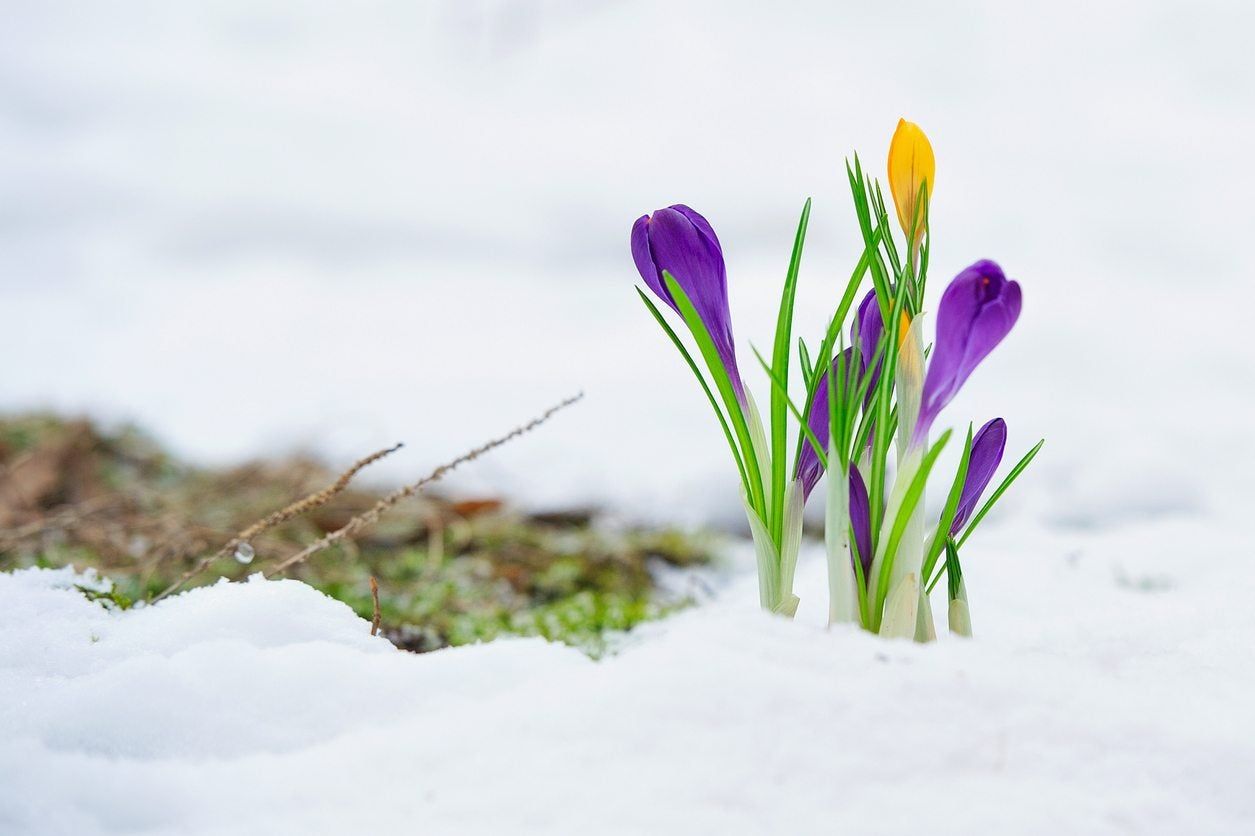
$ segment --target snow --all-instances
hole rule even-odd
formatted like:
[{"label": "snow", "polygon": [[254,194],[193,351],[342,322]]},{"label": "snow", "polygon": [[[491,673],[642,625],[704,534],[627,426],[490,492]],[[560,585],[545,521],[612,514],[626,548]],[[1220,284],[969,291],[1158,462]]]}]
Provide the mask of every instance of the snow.
[{"label": "snow", "polygon": [[1255,669],[1249,584],[1253,537],[1186,561],[1209,527],[1196,519],[1168,517],[1103,532],[1063,533],[1032,525],[991,528],[966,563],[977,638],[921,646],[823,627],[824,566],[813,546],[801,566],[797,622],[759,614],[743,543],[715,600],[632,633],[621,653],[595,663],[570,648],[522,638],[416,656],[394,650],[346,607],[293,580],[224,582],[129,612],[108,611],[74,592],[71,571],[29,570],[0,576],[0,831],[8,833],[207,833],[258,832],[605,833],[919,832],[1240,833],[1255,827],[1255,718],[1249,708]]},{"label": "snow", "polygon": [[616,514],[678,523],[739,520],[736,480],[703,397],[635,297],[626,234],[638,214],[680,199],[708,214],[724,240],[738,349],[765,345],[801,200],[816,197],[798,304],[799,333],[818,332],[859,250],[840,160],[855,148],[875,172],[900,114],[925,126],[937,152],[932,288],[977,257],[996,257],[1025,290],[1023,319],[942,416],[939,426],[1006,417],[1011,459],[1044,435],[1047,447],[963,553],[976,639],[919,647],[823,628],[823,570],[812,554],[800,569],[798,623],[757,614],[752,579],[730,568],[713,602],[632,634],[624,652],[600,662],[532,639],[413,656],[395,652],[344,606],[290,580],[214,586],[121,614],[82,599],[66,571],[0,574],[0,832],[773,833],[1255,832],[1255,663],[1253,439],[1255,252],[1248,246],[1252,62],[1250,4],[861,4],[479,2],[286,5],[272,0],[212,4],[22,4],[0,26],[0,263],[5,299],[0,408],[54,407],[143,422],[185,455],[213,462],[307,445],[344,461],[403,439],[408,448],[377,468],[386,479],[412,478],[581,388],[588,398],[544,428],[459,473],[455,485],[540,505],[601,503]]}]

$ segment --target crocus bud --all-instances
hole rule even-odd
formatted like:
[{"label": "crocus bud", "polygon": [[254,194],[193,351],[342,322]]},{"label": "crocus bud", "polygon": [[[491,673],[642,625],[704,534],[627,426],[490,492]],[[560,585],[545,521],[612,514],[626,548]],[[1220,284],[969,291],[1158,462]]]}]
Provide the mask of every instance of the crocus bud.
[{"label": "crocus bud", "polygon": [[[916,223],[914,244],[918,244],[924,232],[925,224],[923,208],[919,206],[924,187],[929,200],[934,191],[935,162],[932,148],[926,135],[916,124],[900,119],[891,143],[888,158],[888,181],[901,227],[907,235],[911,234],[912,223]],[[920,216],[916,219],[917,210]]]},{"label": "crocus bud", "polygon": [[640,217],[633,226],[631,237],[632,255],[639,273],[651,290],[674,310],[679,310],[662,276],[664,269],[671,274],[690,300],[709,333],[739,398],[744,402],[744,386],[737,366],[727,294],[726,271],[722,250],[714,230],[703,216],[687,206],[677,204]]},{"label": "crocus bud", "polygon": [[992,261],[982,259],[959,274],[946,289],[938,306],[936,338],[923,389],[920,412],[912,438],[912,446],[918,444],[926,435],[937,415],[953,398],[978,364],[1001,342],[1017,321],[1022,305],[1021,289],[1017,282],[1007,280],[1001,268]]},{"label": "crocus bud", "polygon": [[954,519],[950,528],[950,535],[956,535],[969,518],[981,496],[997,469],[1004,454],[1007,436],[1007,428],[1003,418],[994,418],[981,427],[973,438],[968,467]]}]

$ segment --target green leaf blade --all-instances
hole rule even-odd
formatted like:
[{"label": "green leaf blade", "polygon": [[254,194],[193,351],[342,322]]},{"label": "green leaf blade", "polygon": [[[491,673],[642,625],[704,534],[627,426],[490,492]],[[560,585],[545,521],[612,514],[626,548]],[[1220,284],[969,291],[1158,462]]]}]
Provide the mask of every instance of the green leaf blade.
[{"label": "green leaf blade", "polygon": [[798,277],[812,203],[809,197],[804,205],[799,222],[779,307],[772,360],[772,376],[782,384],[772,389],[770,407],[772,522],[772,532],[778,539],[781,535],[783,524],[787,434],[786,422],[790,351],[792,340],[792,329]]},{"label": "green leaf blade", "polygon": [[749,483],[749,497],[753,508],[760,511],[766,508],[766,499],[762,485],[762,474],[743,409],[709,332],[689,297],[679,283],[668,271],[663,270],[663,279],[686,324],[693,335],[709,371],[724,402],[745,463],[745,474]]},{"label": "green leaf blade", "polygon": [[1021,459],[995,491],[972,518],[956,546],[961,547],[986,515],[1012,484],[1034,459],[1045,443],[1044,437]]}]

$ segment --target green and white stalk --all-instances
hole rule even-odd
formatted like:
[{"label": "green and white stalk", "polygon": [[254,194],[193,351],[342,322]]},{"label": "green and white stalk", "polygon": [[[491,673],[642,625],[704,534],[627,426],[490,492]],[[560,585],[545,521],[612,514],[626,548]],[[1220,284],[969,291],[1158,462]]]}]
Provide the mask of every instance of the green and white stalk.
[{"label": "green and white stalk", "polygon": [[[800,486],[794,481],[787,483],[783,496],[776,497],[772,488],[772,457],[762,418],[752,394],[745,392],[745,414],[749,437],[759,463],[759,472],[766,502],[760,513],[755,511],[747,500],[746,509],[758,563],[760,580],[760,601],[763,608],[771,612],[791,617],[795,614],[799,601],[793,590],[797,562],[801,545],[803,498]],[[771,523],[778,501],[781,509],[781,529],[778,537],[772,535]]]},{"label": "green and white stalk", "polygon": [[[896,380],[899,427],[897,441],[898,461],[900,468],[907,457],[909,441],[913,436],[920,409],[924,378],[923,330],[925,315],[921,312],[912,321],[899,349]],[[917,614],[912,632],[915,639],[920,642],[935,640],[936,636],[931,607],[924,589],[922,574],[925,550],[925,498],[922,492],[910,516],[894,562],[895,573],[899,581],[912,575],[918,594]],[[919,448],[927,448],[927,436],[924,436]]]},{"label": "green and white stalk", "polygon": [[[799,600],[792,590],[801,539],[802,513],[802,498],[800,490],[792,483],[787,485],[783,495],[777,498],[772,488],[772,459],[768,439],[760,413],[752,394],[747,391],[745,396],[746,416],[750,439],[757,457],[766,505],[761,511],[761,516],[754,514],[747,506],[751,529],[759,562],[761,588],[764,560],[771,560],[769,593],[763,598],[762,606],[769,611],[791,617],[795,614]],[[781,529],[778,537],[772,536],[771,524],[778,501],[781,507]]]},{"label": "green and white stalk", "polygon": [[[825,540],[828,570],[829,596],[829,624],[857,623],[860,617],[857,584],[849,541],[850,524],[849,509],[849,471],[840,467],[829,472],[825,513]],[[835,442],[829,441],[829,462],[836,463]]]},{"label": "green and white stalk", "polygon": [[948,582],[949,601],[948,612],[948,624],[951,634],[967,637],[972,637],[970,613],[965,585],[956,547],[951,540],[946,543],[946,567]]},{"label": "green and white stalk", "polygon": [[[897,443],[898,467],[886,511],[869,582],[869,600],[878,601],[884,596],[885,605],[879,631],[882,635],[905,638],[928,637],[928,627],[920,623],[920,610],[924,595],[921,581],[924,553],[923,484],[912,498],[911,507],[904,508],[912,487],[918,480],[927,444],[909,445],[919,412],[923,383],[924,359],[922,342],[923,314],[914,319],[900,343],[896,365],[895,384],[898,415]],[[886,588],[881,588],[883,569],[887,562],[889,568]],[[895,539],[892,535],[895,528],[902,533]],[[931,622],[931,608],[924,618]]]},{"label": "green and white stalk", "polygon": [[764,521],[770,531],[775,507],[772,486],[772,467],[770,447],[760,412],[752,394],[747,390],[745,394],[745,415],[750,441],[754,449],[766,506],[762,508]]},{"label": "green and white stalk", "polygon": [[961,584],[956,597],[951,599],[948,606],[948,621],[949,629],[952,634],[969,638],[973,635],[970,617],[970,610],[967,599],[965,587]]},{"label": "green and white stalk", "polygon": [[796,613],[799,600],[793,590],[795,573],[802,539],[804,498],[800,482],[791,479],[785,491],[780,557],[780,576],[778,601],[774,612],[791,617]]},{"label": "green and white stalk", "polygon": [[917,608],[917,619],[914,638],[917,642],[924,643],[935,641],[937,637],[935,623],[930,598],[922,582],[919,591],[919,602]]},{"label": "green and white stalk", "polygon": [[802,537],[803,496],[799,483],[795,480],[788,484],[785,495],[782,538],[778,546],[770,534],[767,524],[754,509],[743,492],[742,496],[754,546],[758,571],[761,608],[765,610],[790,617],[795,615],[799,600],[793,590],[796,569]]},{"label": "green and white stalk", "polygon": [[[910,450],[901,462],[889,497],[868,580],[868,599],[873,605],[884,601],[883,615],[878,624],[872,623],[884,635],[889,628],[891,600],[899,611],[907,606],[896,593],[901,585],[907,581],[907,572],[902,572],[896,557],[897,543],[891,552],[892,531],[900,517],[912,482],[918,473],[922,458],[922,450]],[[910,631],[903,635],[914,636],[915,613],[918,597],[918,574],[914,580],[916,592],[909,597],[910,615],[908,620],[903,612],[897,612],[894,618],[893,634],[899,634],[903,628],[898,622],[904,619],[909,621]],[[888,575],[882,579],[888,566]]]},{"label": "green and white stalk", "polygon": [[780,554],[765,524],[743,491],[743,502],[755,551],[758,574],[760,598],[760,606],[767,611],[774,611],[778,600]]},{"label": "green and white stalk", "polygon": [[874,632],[895,637],[912,638],[916,633],[921,583],[920,566],[908,565],[904,568],[897,563],[901,544],[911,515],[918,505],[927,479],[938,456],[952,434],[948,429],[925,453],[921,447],[909,450],[891,493],[872,567],[868,593],[870,627]]}]

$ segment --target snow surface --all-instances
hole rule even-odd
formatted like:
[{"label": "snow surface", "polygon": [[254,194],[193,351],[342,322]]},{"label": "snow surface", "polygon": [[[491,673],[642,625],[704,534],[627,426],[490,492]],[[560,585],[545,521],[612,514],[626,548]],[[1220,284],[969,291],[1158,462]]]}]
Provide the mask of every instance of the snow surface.
[{"label": "snow surface", "polygon": [[632,634],[623,652],[600,662],[537,639],[514,639],[421,655],[397,652],[343,605],[296,581],[253,581],[195,589],[152,607],[117,614],[79,596],[69,570],[27,570],[0,577],[0,833],[303,833],[308,832],[551,833],[1250,833],[1255,826],[1255,722],[1249,697],[1255,681],[1255,608],[1250,607],[1251,536],[1231,548],[1198,551],[1206,525],[1166,517],[1086,542],[1042,528],[994,529],[967,563],[977,638],[920,646],[817,625],[824,613],[822,561],[813,552],[801,566],[798,622],[757,613],[754,580],[740,567],[713,601]]},{"label": "snow surface", "polygon": [[1255,250],[1247,245],[1255,180],[1246,139],[1255,131],[1250,3],[894,3],[572,2],[71,4],[6,4],[0,35],[0,273],[6,321],[0,332],[0,408],[55,407],[141,421],[189,456],[216,461],[307,444],[346,461],[401,439],[409,445],[377,472],[410,478],[583,387],[585,403],[459,475],[459,485],[540,505],[599,502],[617,513],[676,522],[739,520],[736,480],[702,395],[635,298],[626,234],[637,214],[679,200],[706,212],[724,239],[738,346],[753,387],[765,399],[747,344],[766,344],[797,214],[805,195],[816,197],[798,304],[799,333],[818,333],[859,250],[840,160],[855,148],[876,172],[899,115],[924,125],[938,154],[932,289],[976,257],[996,257],[1025,288],[1023,319],[942,416],[942,425],[1006,417],[1010,458],[1045,435],[1047,448],[963,553],[977,639],[922,648],[815,626],[824,608],[820,564],[802,566],[798,624],[758,615],[752,581],[738,570],[714,602],[636,634],[623,654],[596,664],[567,649],[522,639],[416,657],[394,652],[344,607],[293,581],[212,587],[119,615],[82,600],[64,572],[0,575],[0,833],[187,832],[673,833],[854,832],[1255,832],[1254,536],[1255,386]]}]

